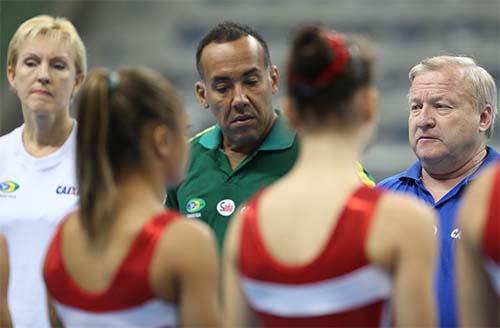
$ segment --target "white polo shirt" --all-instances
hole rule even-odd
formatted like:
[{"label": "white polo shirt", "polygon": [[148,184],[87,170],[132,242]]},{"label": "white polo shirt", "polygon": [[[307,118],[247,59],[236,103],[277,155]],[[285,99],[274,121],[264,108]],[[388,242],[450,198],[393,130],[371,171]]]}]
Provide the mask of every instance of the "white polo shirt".
[{"label": "white polo shirt", "polygon": [[67,212],[76,207],[78,199],[78,189],[75,170],[76,122],[69,137],[60,149],[50,155],[40,158],[35,158],[26,152],[22,140],[23,125],[4,136],[0,137],[0,232],[6,236],[9,250],[10,264],[9,303],[14,327],[49,327],[45,290],[42,273],[42,266],[48,243],[57,225]]}]

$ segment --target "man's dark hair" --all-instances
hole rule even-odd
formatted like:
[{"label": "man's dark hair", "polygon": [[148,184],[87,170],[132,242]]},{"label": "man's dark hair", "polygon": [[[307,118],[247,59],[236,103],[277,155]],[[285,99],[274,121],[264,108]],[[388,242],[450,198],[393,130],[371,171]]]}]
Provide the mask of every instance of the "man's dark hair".
[{"label": "man's dark hair", "polygon": [[218,43],[223,43],[235,41],[242,37],[251,36],[257,40],[263,48],[265,55],[265,68],[269,67],[271,63],[269,50],[266,42],[259,33],[249,26],[230,21],[226,21],[219,24],[210,30],[199,43],[196,52],[196,65],[199,76],[203,79],[203,74],[200,63],[201,55],[204,48],[209,44],[213,42]]}]

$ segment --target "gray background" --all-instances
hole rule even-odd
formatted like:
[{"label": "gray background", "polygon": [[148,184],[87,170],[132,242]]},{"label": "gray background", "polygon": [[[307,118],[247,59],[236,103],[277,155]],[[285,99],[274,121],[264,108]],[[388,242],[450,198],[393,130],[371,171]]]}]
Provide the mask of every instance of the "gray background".
[{"label": "gray background", "polygon": [[[301,22],[318,22],[344,33],[360,33],[374,42],[377,48],[379,60],[377,82],[381,95],[379,132],[363,159],[363,163],[378,180],[404,169],[415,160],[407,140],[407,95],[409,83],[407,76],[409,69],[424,57],[442,54],[463,54],[472,56],[493,75],[498,84],[500,76],[500,0],[459,1],[453,0],[348,0],[326,1],[285,0],[223,1],[219,0],[155,1],[0,1],[0,136],[6,133],[22,123],[20,105],[14,94],[9,91],[5,73],[6,49],[11,36],[20,23],[33,16],[44,13],[69,18],[76,26],[87,48],[89,68],[100,66],[115,68],[127,65],[145,65],[159,70],[171,79],[183,93],[189,118],[191,135],[213,123],[209,112],[200,108],[194,95],[193,85],[197,79],[195,64],[195,50],[197,43],[210,27],[223,20],[233,20],[253,25],[269,43],[273,63],[283,70],[290,34]],[[500,136],[497,129],[489,143],[498,149]],[[283,86],[275,99],[275,107],[279,107],[279,99],[284,90]]]}]

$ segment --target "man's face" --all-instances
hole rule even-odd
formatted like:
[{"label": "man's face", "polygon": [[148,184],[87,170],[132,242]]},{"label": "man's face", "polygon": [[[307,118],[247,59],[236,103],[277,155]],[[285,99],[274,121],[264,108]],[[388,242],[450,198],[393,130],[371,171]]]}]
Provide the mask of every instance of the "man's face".
[{"label": "man's face", "polygon": [[480,130],[480,113],[474,106],[473,100],[468,88],[468,84],[463,79],[458,68],[452,66],[445,69],[421,73],[415,77],[411,86],[409,96],[409,141],[414,152],[424,167],[438,167],[446,170],[459,168],[466,160],[471,158],[484,140],[484,134]]},{"label": "man's face", "polygon": [[274,119],[274,114],[272,104],[272,96],[278,89],[278,72],[276,67],[266,67],[264,50],[258,41],[249,35],[235,41],[224,43],[210,43],[203,50],[200,61],[203,74],[203,82],[196,83],[196,93],[203,107],[209,107],[222,131],[224,138],[224,144],[234,148],[251,146],[258,142],[268,130]]}]

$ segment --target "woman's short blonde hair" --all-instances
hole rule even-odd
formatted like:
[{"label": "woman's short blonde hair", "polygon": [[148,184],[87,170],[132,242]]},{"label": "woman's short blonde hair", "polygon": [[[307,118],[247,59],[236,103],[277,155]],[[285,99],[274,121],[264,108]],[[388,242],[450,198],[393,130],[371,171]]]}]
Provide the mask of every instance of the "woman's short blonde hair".
[{"label": "woman's short blonde hair", "polygon": [[86,49],[77,31],[72,23],[67,19],[63,17],[54,17],[46,15],[40,15],[29,19],[22,23],[16,31],[9,43],[7,55],[7,67],[15,67],[18,59],[20,47],[27,41],[39,36],[45,36],[60,40],[64,40],[69,41],[70,45],[74,52],[75,58],[75,66],[77,75],[85,75],[87,71],[87,66]]}]

